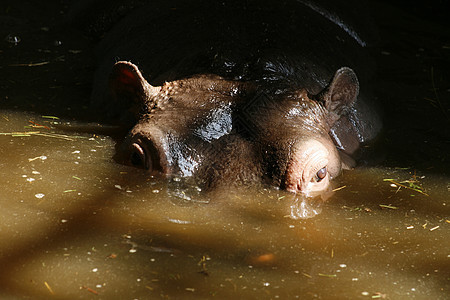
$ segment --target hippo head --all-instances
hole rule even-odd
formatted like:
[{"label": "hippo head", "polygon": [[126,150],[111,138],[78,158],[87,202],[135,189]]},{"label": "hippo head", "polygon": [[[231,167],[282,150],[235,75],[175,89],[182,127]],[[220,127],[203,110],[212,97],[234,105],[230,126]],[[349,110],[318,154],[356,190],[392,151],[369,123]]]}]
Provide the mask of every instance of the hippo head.
[{"label": "hippo head", "polygon": [[117,62],[113,68],[109,82],[111,99],[117,103],[127,103],[126,108],[135,117],[135,123],[118,149],[117,159],[159,174],[197,177],[208,186],[226,183],[270,182],[279,187],[295,193],[302,193],[309,196],[329,190],[331,179],[337,176],[348,163],[344,163],[329,133],[332,127],[355,101],[359,91],[358,79],[350,68],[342,68],[337,71],[327,87],[315,95],[309,94],[306,87],[271,95],[263,91],[260,83],[230,81],[214,75],[200,75],[155,86],[149,84],[136,66],[129,62]]},{"label": "hippo head", "polygon": [[[330,180],[338,175],[343,168],[351,168],[355,162],[343,151],[337,151],[335,140],[330,137],[330,131],[341,117],[346,115],[348,108],[352,106],[359,92],[359,86],[357,78],[353,71],[348,68],[341,68],[335,74],[329,85],[317,95],[310,95],[304,88],[287,95],[283,94],[281,99],[277,101],[270,101],[266,108],[264,113],[259,113],[252,118],[259,123],[260,136],[264,141],[265,145],[270,145],[268,154],[264,160],[272,165],[276,172],[272,174],[272,178],[278,178],[279,185],[292,192],[301,192],[307,195],[312,195],[326,191],[330,186]],[[352,136],[353,132],[350,126],[347,131],[339,127],[341,134],[347,136],[353,143]],[[339,141],[343,141],[342,137]]]}]

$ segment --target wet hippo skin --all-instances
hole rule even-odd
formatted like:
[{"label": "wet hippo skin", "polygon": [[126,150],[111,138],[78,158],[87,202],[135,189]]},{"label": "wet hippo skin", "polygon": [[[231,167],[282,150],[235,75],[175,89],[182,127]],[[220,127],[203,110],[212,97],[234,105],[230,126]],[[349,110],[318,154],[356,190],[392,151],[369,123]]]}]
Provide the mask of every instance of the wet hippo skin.
[{"label": "wet hippo skin", "polygon": [[[97,50],[100,60],[94,84],[93,105],[105,109],[109,119],[120,119],[129,132],[117,148],[117,160],[149,170],[151,174],[155,173],[195,178],[201,186],[212,188],[218,185],[265,183],[294,192],[310,195],[327,191],[331,181],[342,169],[355,166],[351,157],[362,143],[374,139],[381,126],[366,87],[374,68],[365,50],[370,43],[371,31],[364,27],[365,13],[355,14],[354,8],[363,9],[362,5],[352,1],[340,4],[326,5],[320,1],[223,1],[216,3],[205,1],[193,1],[188,4],[176,1],[147,3],[135,1],[128,5],[115,1],[119,8],[96,20],[101,20],[90,27],[94,33],[101,32],[102,38]],[[90,11],[89,20],[95,19],[98,8]]]}]

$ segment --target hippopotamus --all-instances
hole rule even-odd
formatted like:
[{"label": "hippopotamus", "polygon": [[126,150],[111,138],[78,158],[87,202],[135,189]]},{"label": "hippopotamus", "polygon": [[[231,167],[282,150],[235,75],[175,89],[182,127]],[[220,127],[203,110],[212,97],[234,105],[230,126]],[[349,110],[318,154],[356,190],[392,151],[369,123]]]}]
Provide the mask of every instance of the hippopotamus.
[{"label": "hippopotamus", "polygon": [[115,1],[111,9],[95,19],[102,1],[98,0],[96,6],[83,11],[84,19],[90,20],[89,30],[102,38],[96,51],[99,58],[99,65],[96,72],[92,99],[94,107],[103,108],[108,119],[120,120],[128,133],[118,142],[116,160],[147,170],[149,174],[195,178],[204,187],[213,188],[219,185],[263,183],[295,193],[310,196],[326,192],[330,189],[330,181],[340,174],[341,170],[356,165],[353,157],[362,144],[374,139],[382,126],[368,88],[374,68],[367,50],[372,34],[360,1],[328,4],[324,1],[213,1],[168,1],[147,3],[143,1]]}]

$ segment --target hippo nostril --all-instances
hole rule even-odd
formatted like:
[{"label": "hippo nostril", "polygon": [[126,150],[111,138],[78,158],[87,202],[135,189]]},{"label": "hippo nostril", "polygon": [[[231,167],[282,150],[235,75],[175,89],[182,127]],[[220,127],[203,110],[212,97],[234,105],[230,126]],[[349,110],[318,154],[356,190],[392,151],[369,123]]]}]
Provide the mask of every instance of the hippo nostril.
[{"label": "hippo nostril", "polygon": [[316,173],[316,182],[320,182],[321,181],[326,177],[327,173],[327,168],[326,166],[322,168]]},{"label": "hippo nostril", "polygon": [[149,169],[151,166],[150,167],[150,162],[147,157],[145,150],[137,143],[133,143],[131,146],[131,152],[130,161],[133,166],[138,167]]},{"label": "hippo nostril", "polygon": [[142,157],[137,152],[133,152],[131,155],[130,159],[131,163],[135,166],[138,166],[143,165]]}]

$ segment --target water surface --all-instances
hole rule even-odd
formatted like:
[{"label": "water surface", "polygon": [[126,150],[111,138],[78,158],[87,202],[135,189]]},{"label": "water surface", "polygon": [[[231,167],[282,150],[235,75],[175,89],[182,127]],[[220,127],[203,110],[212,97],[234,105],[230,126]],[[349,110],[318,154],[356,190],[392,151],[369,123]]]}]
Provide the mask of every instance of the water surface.
[{"label": "water surface", "polygon": [[[0,136],[1,170],[1,210],[0,239],[2,296],[73,298],[97,297],[102,299],[121,298],[141,299],[154,297],[183,298],[316,298],[331,299],[354,298],[368,299],[382,297],[390,299],[444,299],[448,293],[450,234],[449,206],[450,182],[446,177],[430,174],[414,174],[413,170],[385,168],[363,168],[345,172],[335,183],[336,192],[321,208],[321,213],[310,219],[295,219],[291,214],[296,199],[291,194],[272,188],[255,187],[232,191],[218,191],[206,194],[176,178],[168,179],[151,177],[143,171],[117,164],[113,159],[114,143],[109,137],[58,130],[51,120],[38,115],[1,111],[0,125],[5,135]],[[415,180],[425,194],[396,185],[387,179],[409,186],[405,180]],[[31,122],[50,128],[28,128]]]}]

